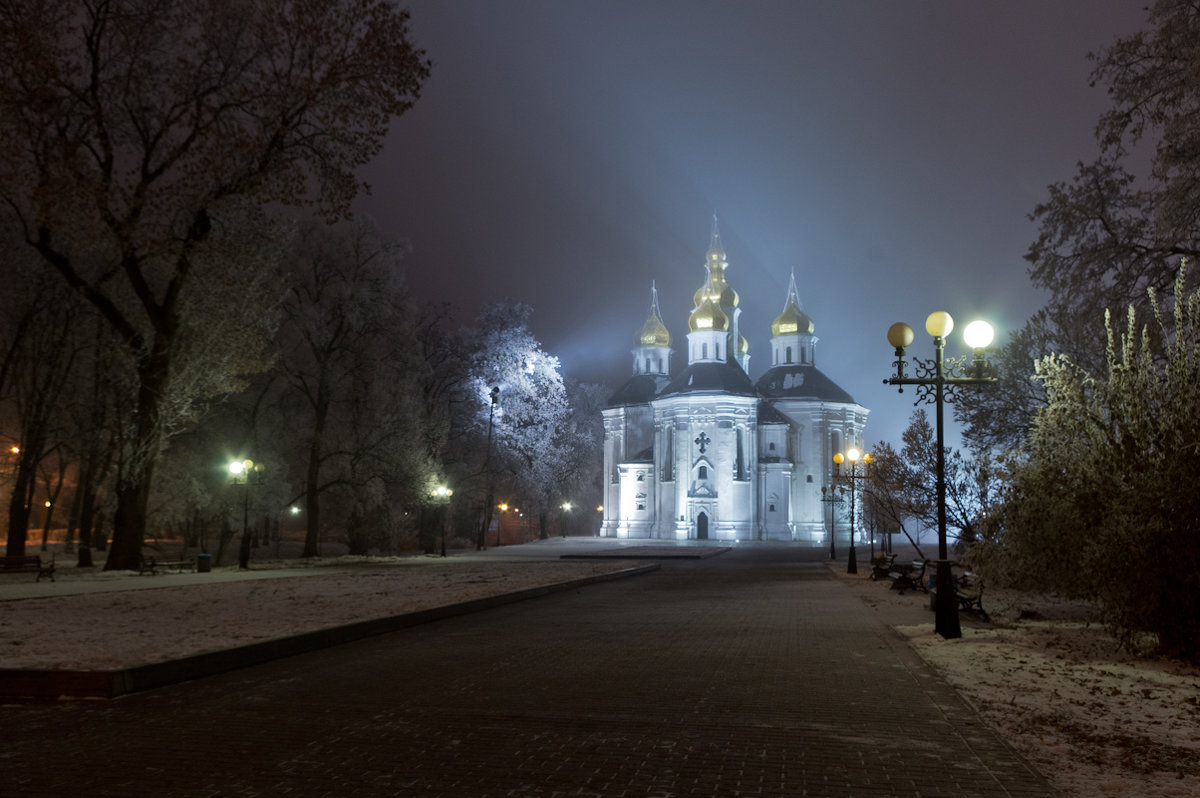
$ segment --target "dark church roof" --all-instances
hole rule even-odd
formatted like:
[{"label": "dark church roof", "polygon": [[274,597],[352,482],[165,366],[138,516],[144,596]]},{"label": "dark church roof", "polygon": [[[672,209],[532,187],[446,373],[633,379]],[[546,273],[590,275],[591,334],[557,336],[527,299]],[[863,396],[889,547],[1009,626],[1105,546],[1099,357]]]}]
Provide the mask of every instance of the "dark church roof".
[{"label": "dark church roof", "polygon": [[657,394],[661,384],[655,377],[644,374],[634,376],[613,394],[606,403],[608,407],[627,405],[648,404]]},{"label": "dark church roof", "polygon": [[[795,364],[776,366],[769,370],[754,385],[736,362],[692,364],[663,387],[664,378],[647,375],[635,375],[609,398],[607,407],[649,404],[654,398],[692,393],[728,393],[733,395],[750,396],[758,395],[769,400],[795,398],[837,403],[855,404],[854,399],[814,366]],[[759,420],[773,420],[761,410],[769,405],[760,405]]]},{"label": "dark church roof", "polygon": [[772,367],[760,378],[756,385],[758,392],[767,399],[788,398],[812,399],[829,402],[855,404],[854,399],[814,366],[808,365],[791,364]]},{"label": "dark church roof", "polygon": [[756,395],[755,387],[737,362],[726,361],[718,363],[712,362],[691,364],[668,384],[662,391],[660,397],[692,393],[726,393],[735,395],[750,396]]}]

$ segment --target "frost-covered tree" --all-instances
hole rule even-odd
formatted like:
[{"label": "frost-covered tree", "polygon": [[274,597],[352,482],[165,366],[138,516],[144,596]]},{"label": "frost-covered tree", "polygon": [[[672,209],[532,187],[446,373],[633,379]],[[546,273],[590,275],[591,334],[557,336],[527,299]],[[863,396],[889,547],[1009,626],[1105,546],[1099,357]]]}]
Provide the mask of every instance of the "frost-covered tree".
[{"label": "frost-covered tree", "polygon": [[[924,410],[919,408],[912,415],[908,426],[902,434],[902,448],[898,454],[890,445],[876,446],[871,478],[868,482],[863,503],[885,523],[898,526],[912,540],[906,525],[916,522],[936,527],[938,522],[936,482],[937,456],[936,436]],[[978,538],[981,521],[989,512],[1000,486],[988,452],[966,453],[947,446],[944,461],[946,516],[948,529],[965,544]]]},{"label": "frost-covered tree", "polygon": [[[481,484],[491,487],[493,478],[507,479],[513,490],[535,502],[529,510],[541,514],[554,504],[563,482],[568,454],[563,445],[563,426],[568,414],[567,396],[557,357],[547,354],[527,325],[533,309],[521,303],[499,302],[483,309],[468,334],[470,356],[466,391],[476,440],[484,441],[491,424],[491,447],[484,455]],[[482,529],[488,528],[495,498],[485,491]],[[496,403],[492,405],[492,391],[497,388]]]},{"label": "frost-covered tree", "polygon": [[1148,291],[1148,314],[1130,307],[1122,329],[1107,316],[1106,367],[1093,374],[1061,354],[1039,360],[1036,370],[1047,391],[1048,405],[1037,415],[1028,445],[1013,470],[1003,505],[1001,547],[1009,571],[1037,585],[1096,600],[1113,626],[1130,637],[1141,632],[1155,633],[1162,652],[1200,662],[1200,491],[1200,314],[1200,291],[1188,292],[1186,268],[1179,268],[1173,300],[1162,301],[1156,291]]}]

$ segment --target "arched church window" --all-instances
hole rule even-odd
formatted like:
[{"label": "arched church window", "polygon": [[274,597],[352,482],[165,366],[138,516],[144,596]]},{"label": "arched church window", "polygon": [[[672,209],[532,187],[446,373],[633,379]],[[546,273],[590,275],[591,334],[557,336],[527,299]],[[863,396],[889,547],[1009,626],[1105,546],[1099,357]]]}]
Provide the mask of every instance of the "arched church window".
[{"label": "arched church window", "polygon": [[789,345],[785,352],[785,362],[788,364],[792,363],[792,349]]},{"label": "arched church window", "polygon": [[770,442],[769,445],[769,451],[775,452],[776,448],[776,444],[774,442]]},{"label": "arched church window", "polygon": [[708,478],[707,467],[705,466],[700,466],[698,470],[698,479],[704,480]]},{"label": "arched church window", "polygon": [[701,359],[707,359],[708,355],[708,350],[707,343],[703,343],[701,351]]}]

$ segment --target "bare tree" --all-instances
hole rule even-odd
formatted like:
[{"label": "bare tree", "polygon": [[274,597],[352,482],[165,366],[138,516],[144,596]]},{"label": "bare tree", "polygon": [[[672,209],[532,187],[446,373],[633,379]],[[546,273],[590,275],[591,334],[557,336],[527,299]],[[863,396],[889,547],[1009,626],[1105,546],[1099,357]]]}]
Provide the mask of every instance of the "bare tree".
[{"label": "bare tree", "polygon": [[[25,243],[100,313],[122,341],[136,375],[136,402],[119,469],[114,539],[106,568],[133,568],[141,551],[153,465],[165,439],[181,420],[170,413],[192,411],[182,390],[175,389],[180,348],[201,327],[198,314],[188,318],[188,299],[222,282],[258,272],[279,239],[253,218],[258,203],[314,204],[330,214],[343,213],[360,186],[353,172],[377,153],[390,120],[410,108],[429,69],[422,53],[408,43],[407,15],[382,0],[276,0],[272,2],[213,0],[90,0],[76,4],[41,0],[0,0],[0,203],[16,221]],[[238,323],[253,324],[244,314],[208,343],[233,345],[235,353],[214,360],[227,370],[189,381],[189,390],[216,393],[230,388],[229,377],[261,366],[245,356],[262,334],[233,335]]]},{"label": "bare tree", "polygon": [[289,268],[290,285],[285,303],[273,407],[287,418],[294,446],[293,462],[301,464],[306,530],[303,556],[317,556],[323,520],[323,499],[339,491],[347,501],[346,509],[359,522],[384,503],[390,488],[425,469],[411,460],[424,461],[419,390],[410,390],[422,370],[414,329],[415,313],[405,305],[399,264],[405,248],[381,238],[370,225],[361,222],[336,228],[316,225],[305,227],[297,240]]}]

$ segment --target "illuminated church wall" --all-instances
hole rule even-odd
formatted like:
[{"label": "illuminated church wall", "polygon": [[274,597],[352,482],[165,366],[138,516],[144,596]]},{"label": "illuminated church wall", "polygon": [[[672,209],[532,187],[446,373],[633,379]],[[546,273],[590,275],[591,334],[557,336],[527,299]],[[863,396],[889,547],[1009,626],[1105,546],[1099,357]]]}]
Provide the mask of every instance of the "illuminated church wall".
[{"label": "illuminated church wall", "polygon": [[[631,379],[615,392],[604,411],[604,512],[599,535],[620,538],[743,540],[784,540],[819,545],[828,544],[827,515],[819,487],[831,484],[833,452],[861,443],[868,412],[816,368],[813,323],[800,308],[794,277],[780,315],[771,325],[771,360],[765,373],[754,383],[747,374],[749,349],[737,293],[724,279],[728,264],[715,224],[706,261],[707,281],[694,295],[686,350],[687,366],[673,376],[671,336],[661,318],[653,285],[649,318],[638,333]],[[840,541],[848,534],[843,523],[838,530]]]}]

